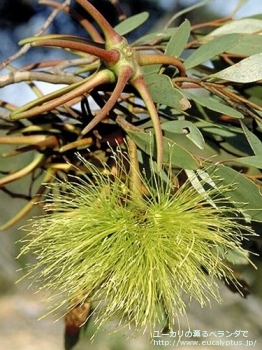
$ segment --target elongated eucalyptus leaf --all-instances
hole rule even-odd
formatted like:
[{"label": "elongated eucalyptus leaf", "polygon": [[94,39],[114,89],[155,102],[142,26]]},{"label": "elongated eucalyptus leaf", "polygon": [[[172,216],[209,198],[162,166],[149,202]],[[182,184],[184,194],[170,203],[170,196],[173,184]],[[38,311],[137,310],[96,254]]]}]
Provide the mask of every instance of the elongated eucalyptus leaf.
[{"label": "elongated eucalyptus leaf", "polygon": [[248,3],[249,0],[239,0],[237,5],[235,11],[237,11],[247,3]]},{"label": "elongated eucalyptus leaf", "polygon": [[[247,178],[243,175],[238,172],[227,166],[221,165],[215,165],[211,166],[207,166],[205,170],[211,175],[213,179],[217,184],[221,184],[221,180],[224,185],[230,185],[235,184],[234,188],[227,193],[231,200],[235,202],[235,205],[246,211],[246,214],[254,221],[262,222],[262,196],[257,185],[252,181]],[[239,205],[236,203],[240,203]]]},{"label": "elongated eucalyptus leaf", "polygon": [[147,12],[143,12],[128,18],[114,27],[114,28],[118,34],[123,35],[124,35],[139,27],[141,25],[148,19],[149,15],[149,13]]},{"label": "elongated eucalyptus leaf", "polygon": [[197,127],[192,123],[188,121],[184,120],[174,120],[176,121],[172,121],[166,122],[161,125],[162,129],[170,132],[173,133],[179,134],[183,134],[189,139],[198,147],[201,149],[204,149],[205,143],[204,139],[201,133]]},{"label": "elongated eucalyptus leaf", "polygon": [[211,77],[222,79],[234,82],[241,83],[249,83],[258,81],[262,79],[262,53],[258,53],[240,61],[240,62],[221,71],[217,73],[210,76]]},{"label": "elongated eucalyptus leaf", "polygon": [[159,71],[162,65],[160,64],[153,64],[155,65],[151,65],[143,66],[142,68],[144,76],[147,76],[153,74],[158,74]]},{"label": "elongated eucalyptus leaf", "polygon": [[183,91],[183,93],[188,99],[192,99],[193,100],[197,103],[211,110],[236,118],[244,118],[244,116],[238,111],[228,106],[223,103],[216,100],[210,96],[204,97],[206,96],[201,96],[189,93],[187,91]]},{"label": "elongated eucalyptus leaf", "polygon": [[[185,171],[189,180],[196,191],[202,195],[211,205],[217,209],[217,208],[216,204],[212,200],[205,189],[203,185],[203,181],[201,182],[197,175],[197,172],[196,172],[192,170],[188,170],[186,169]],[[203,170],[202,173],[204,173]],[[206,175],[208,175],[207,172]],[[214,187],[216,187],[215,185]],[[207,176],[206,177],[207,179]]]},{"label": "elongated eucalyptus leaf", "polygon": [[189,20],[185,20],[180,26],[177,31],[171,38],[168,44],[167,45],[165,53],[168,55],[172,56],[179,57],[183,51],[190,35],[190,30],[191,28]]},{"label": "elongated eucalyptus leaf", "polygon": [[191,6],[187,6],[183,9],[182,10],[177,12],[176,14],[172,16],[172,20],[175,21],[175,19],[179,18],[183,15],[187,13],[197,9],[197,8],[202,7],[206,5],[212,1],[213,0],[204,0],[199,2],[199,1]]},{"label": "elongated eucalyptus leaf", "polygon": [[197,169],[199,170],[196,170],[196,172],[200,179],[201,179],[207,184],[211,187],[216,188],[217,188],[216,184],[215,183],[209,174],[205,171],[201,169]]},{"label": "elongated eucalyptus leaf", "polygon": [[246,35],[242,35],[242,39],[235,44],[237,45],[235,45],[228,50],[229,53],[240,55],[251,56],[261,52],[262,50],[262,35],[256,35],[248,34]]},{"label": "elongated eucalyptus leaf", "polygon": [[250,156],[238,158],[237,157],[234,161],[238,162],[245,165],[254,167],[262,169],[262,155],[257,155],[253,156]]},{"label": "elongated eucalyptus leaf", "polygon": [[262,30],[262,20],[250,18],[242,18],[244,19],[235,20],[228,22],[227,23],[211,32],[208,36],[209,37],[219,36],[228,34],[237,33],[241,33],[250,34],[258,32]]},{"label": "elongated eucalyptus leaf", "polygon": [[241,38],[241,35],[237,34],[229,34],[219,37],[218,37],[202,45],[187,58],[184,63],[186,69],[189,69],[199,65],[224,52],[225,52],[230,48],[236,44]]},{"label": "elongated eucalyptus leaf", "polygon": [[185,110],[191,106],[187,99],[183,97],[183,96],[179,90],[174,88],[171,81],[169,77],[165,75],[152,74],[150,75],[146,75],[145,78],[148,87],[151,95],[154,102],[162,104],[168,106],[173,107],[179,110]]},{"label": "elongated eucalyptus leaf", "polygon": [[201,120],[195,123],[198,128],[206,133],[212,134],[223,137],[227,138],[230,137],[235,137],[242,133],[241,129],[237,128],[239,127],[231,126],[227,126],[209,122]]},{"label": "elongated eucalyptus leaf", "polygon": [[137,39],[133,44],[137,44],[146,43],[152,40],[161,40],[166,41],[170,39],[178,30],[178,27],[175,27],[171,28],[167,28],[160,31],[147,34]]},{"label": "elongated eucalyptus leaf", "polygon": [[[164,162],[170,164],[175,167],[192,170],[196,170],[200,166],[199,162],[195,159],[193,155],[191,154],[185,149],[177,144],[173,141],[165,137],[163,137],[164,158]],[[146,133],[130,131],[129,130],[128,134],[134,141],[138,146],[140,148],[147,154],[155,156],[156,150],[156,144],[154,136],[150,133]]]},{"label": "elongated eucalyptus leaf", "polygon": [[241,125],[248,142],[249,142],[250,146],[252,149],[255,155],[259,155],[262,159],[262,143],[257,136],[252,133],[244,124],[244,123],[241,122]]}]

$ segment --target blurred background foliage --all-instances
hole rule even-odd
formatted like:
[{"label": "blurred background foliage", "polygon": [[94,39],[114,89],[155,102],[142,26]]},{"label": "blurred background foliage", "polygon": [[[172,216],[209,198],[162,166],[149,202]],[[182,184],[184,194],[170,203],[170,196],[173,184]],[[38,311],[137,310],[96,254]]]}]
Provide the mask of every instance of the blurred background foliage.
[{"label": "blurred background foliage", "polygon": [[[0,323],[0,331],[4,349],[22,348],[27,349],[50,349],[54,350],[63,348],[63,321],[53,324],[53,319],[46,319],[37,323],[34,321],[44,313],[45,305],[39,304],[40,296],[32,296],[32,291],[26,292],[26,282],[18,285],[13,284],[21,273],[16,271],[25,261],[16,262],[15,258],[19,250],[19,244],[13,244],[19,239],[21,234],[17,229],[23,223],[20,221],[0,235],[0,289],[1,293],[0,308],[2,315]],[[213,305],[212,309],[202,309],[194,303],[189,307],[189,317],[191,328],[212,331],[221,329],[233,331],[237,329],[248,330],[251,341],[255,339],[261,344],[261,326],[260,322],[262,309],[261,302],[261,269],[255,271],[243,265],[242,277],[250,284],[251,295],[245,300],[231,292],[221,285],[224,302],[222,306]],[[253,155],[254,148],[250,145],[258,144],[255,154],[261,156],[261,125],[250,118],[246,118],[244,125],[240,129],[239,120],[218,111],[208,109],[201,98],[189,96],[194,112],[194,125],[200,127],[212,150],[219,153],[220,160],[228,159],[228,154],[235,157],[244,157]],[[50,9],[33,0],[3,0],[0,5],[0,29],[1,33],[0,62],[17,51],[19,41],[35,34],[50,13]],[[149,32],[161,30],[173,13],[183,10],[186,5],[184,1],[175,1],[167,3],[159,1],[134,1],[122,0],[121,4],[128,17],[144,11],[150,12],[150,19],[133,32],[126,36],[131,43]],[[19,211],[23,206],[38,190],[42,180],[37,172],[8,185],[0,194],[0,225],[2,225]],[[124,334],[108,336],[108,330],[101,330],[92,345],[87,340],[96,328],[91,322],[87,337],[83,338],[75,348],[76,350],[87,349],[157,349],[163,348],[150,344],[145,335],[127,340]],[[30,51],[27,55],[21,57],[13,65],[22,66],[31,62],[43,61],[43,56],[47,59],[68,59],[73,57],[70,53],[60,50],[53,50],[45,47]],[[48,29],[47,33],[65,33],[85,36],[84,28],[64,14],[59,14]],[[181,15],[171,26],[179,27],[186,17],[192,25],[218,18],[217,13],[212,13],[212,7],[202,7],[185,15]],[[0,90],[0,99],[15,104],[20,105],[31,99],[33,95],[29,88],[17,89],[14,85]],[[22,157],[0,158],[0,169],[2,177],[18,168],[23,168],[32,161],[32,152],[27,152]],[[234,85],[237,92],[261,107],[261,85],[250,81],[246,84],[238,83]],[[92,2],[114,27],[118,22],[118,17],[113,5],[106,0]],[[259,182],[261,171],[261,160],[257,159],[258,166],[243,164],[234,165],[234,169],[256,176]],[[221,118],[224,128],[209,129],[210,125],[202,125],[201,116],[209,113],[216,122]],[[194,153],[194,148],[177,129],[173,132],[166,126],[165,136],[172,138],[172,134],[180,134],[181,144],[186,144],[190,152]],[[15,147],[8,145],[1,145],[1,154],[13,151]],[[248,247],[259,253],[262,245],[257,241]],[[219,70],[226,67],[219,60],[212,60]],[[256,232],[261,233],[261,222],[253,222]],[[0,137],[6,134],[6,124],[0,127]],[[202,154],[199,150],[198,155],[206,157],[210,154],[207,149]],[[50,87],[43,84],[42,91],[49,91]],[[187,329],[187,324],[185,319],[182,323],[182,328]],[[27,217],[35,214],[39,211],[35,209]],[[255,262],[260,266],[259,258],[254,257]],[[262,207],[261,200],[257,204],[257,209]],[[134,138],[143,149],[143,141],[139,144],[139,140]],[[171,111],[163,109],[163,115]],[[258,14],[255,18],[261,19],[262,15]],[[242,348],[233,346],[228,349]],[[204,28],[203,33],[211,29]],[[261,49],[257,48],[255,54]]]}]

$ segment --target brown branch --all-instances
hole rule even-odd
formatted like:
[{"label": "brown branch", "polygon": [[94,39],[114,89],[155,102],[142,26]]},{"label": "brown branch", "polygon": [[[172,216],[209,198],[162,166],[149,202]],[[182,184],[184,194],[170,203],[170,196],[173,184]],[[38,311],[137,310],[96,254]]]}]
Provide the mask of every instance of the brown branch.
[{"label": "brown branch", "polygon": [[68,68],[78,66],[90,65],[96,61],[97,61],[98,64],[100,62],[98,58],[94,56],[90,55],[90,56],[84,58],[80,58],[71,60],[62,60],[61,63],[57,64],[58,65],[53,65],[52,69],[50,69],[50,72],[54,74],[63,74],[63,71]]},{"label": "brown branch", "polygon": [[115,8],[118,14],[118,18],[120,22],[126,19],[126,15],[121,5],[118,0],[109,0]]},{"label": "brown branch", "polygon": [[64,48],[72,50],[78,52],[84,52],[88,54],[94,55],[107,62],[112,63],[116,63],[119,59],[119,53],[118,51],[113,49],[109,50],[104,49],[92,43],[92,42],[88,43],[88,41],[84,42],[73,41],[73,36],[71,36],[72,40],[68,35],[68,39],[65,40],[61,39],[44,39],[39,41],[31,42],[31,44],[30,45],[35,47],[40,46],[40,47],[44,46],[51,47]]},{"label": "brown branch", "polygon": [[0,110],[0,119],[1,119],[7,122],[12,122],[12,120],[10,118],[10,112],[5,110]]},{"label": "brown branch", "polygon": [[6,176],[0,179],[0,187],[1,187],[9,183],[13,182],[22,178],[34,171],[37,168],[41,166],[41,165],[44,161],[46,157],[44,154],[40,154],[39,152],[31,162],[23,168],[20,169],[14,172],[12,172]]},{"label": "brown branch", "polygon": [[70,91],[63,93],[64,89],[60,89],[55,95],[59,97],[54,97],[54,93],[48,94],[32,103],[32,102],[23,106],[19,111],[11,116],[13,120],[25,118],[30,118],[36,115],[42,114],[77,98],[88,92],[92,89],[102,84],[113,82],[115,78],[111,72],[107,70],[102,70],[95,75],[91,78],[89,77],[85,79],[81,82],[75,83],[77,85]]},{"label": "brown branch", "polygon": [[118,115],[115,120],[116,123],[126,132],[131,131],[140,132],[144,132],[144,130],[139,128],[136,126],[130,123],[125,119]]},{"label": "brown branch", "polygon": [[55,178],[55,169],[49,168],[48,168],[42,182],[43,183],[38,189],[36,193],[37,193],[18,213],[0,227],[0,231],[4,231],[6,230],[20,220],[27,214],[32,210],[35,205],[40,199],[46,190],[46,183],[51,183]]},{"label": "brown branch", "polygon": [[62,153],[72,149],[76,149],[84,146],[88,148],[89,147],[94,144],[93,138],[91,137],[87,137],[67,144],[58,149],[60,153]]},{"label": "brown branch", "polygon": [[[26,152],[48,147],[54,148],[58,146],[60,144],[59,143],[58,139],[54,136],[50,135],[52,136],[47,137],[46,136],[44,140],[34,143],[36,144],[29,144],[31,145],[21,147],[16,149],[12,151],[6,152],[2,154],[2,157],[7,158],[5,157],[10,157],[25,153]],[[38,135],[33,135],[36,136]]]},{"label": "brown branch", "polygon": [[71,8],[69,7],[71,6],[61,6],[63,5],[56,2],[47,0],[43,0],[38,3],[43,4],[54,7],[54,8],[59,9],[70,15],[78,22],[82,25],[82,26],[88,33],[94,41],[102,43],[105,41],[103,39],[95,27],[84,17],[76,11]]},{"label": "brown branch", "polygon": [[254,112],[248,108],[246,107],[248,106],[251,108],[256,109],[262,111],[262,107],[236,94],[222,86],[219,85],[215,87],[214,86],[209,88],[208,85],[210,84],[205,84],[205,88],[210,91],[224,100],[231,106],[241,112],[260,122],[260,124],[262,120],[258,113]]},{"label": "brown branch", "polygon": [[0,144],[6,144],[12,145],[17,144],[21,145],[22,144],[29,145],[29,144],[33,145],[38,142],[40,142],[46,139],[46,135],[26,135],[22,136],[4,136],[0,137]]},{"label": "brown branch", "polygon": [[42,62],[38,62],[30,64],[29,64],[21,68],[19,68],[19,71],[30,71],[36,69],[45,68],[55,66],[65,61],[61,59],[59,60],[50,60]]},{"label": "brown branch", "polygon": [[39,72],[22,72],[18,71],[18,72],[7,74],[3,76],[0,77],[0,87],[3,87],[11,84],[18,83],[26,81],[39,81],[46,82],[54,84],[66,84],[70,85],[80,81],[84,79],[70,74],[65,74],[64,72],[64,75],[58,74],[60,75],[54,75],[49,73]]},{"label": "brown branch", "polygon": [[186,71],[184,66],[182,62],[179,59],[172,56],[166,55],[150,54],[152,55],[144,54],[137,54],[137,60],[138,64],[143,66],[144,65],[158,64],[167,65],[171,65],[175,67],[179,70],[180,75],[183,77],[186,75]]},{"label": "brown branch", "polygon": [[[69,6],[70,2],[70,0],[65,0],[64,3],[61,4],[61,8],[53,10],[43,25],[40,29],[34,36],[37,37],[42,35],[51,24],[55,18],[62,9],[64,7]],[[22,48],[17,51],[14,55],[10,56],[0,64],[0,70],[1,70],[11,63],[13,61],[25,54],[30,48],[32,46],[29,44],[25,44]]]},{"label": "brown branch", "polygon": [[192,27],[192,31],[193,31],[200,28],[209,27],[219,27],[224,24],[224,23],[229,21],[232,20],[232,16],[231,15],[218,19],[211,21],[206,22],[193,25]]},{"label": "brown branch", "polygon": [[27,200],[27,201],[31,200],[31,197],[27,195],[19,193],[14,192],[9,190],[4,187],[1,187],[0,190],[1,190],[5,193],[9,195],[11,198],[22,199]]}]

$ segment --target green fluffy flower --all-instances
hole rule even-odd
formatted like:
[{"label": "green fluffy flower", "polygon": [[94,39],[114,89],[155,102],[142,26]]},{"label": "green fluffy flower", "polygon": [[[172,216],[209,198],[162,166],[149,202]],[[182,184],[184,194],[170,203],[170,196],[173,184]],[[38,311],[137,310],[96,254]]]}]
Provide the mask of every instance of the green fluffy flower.
[{"label": "green fluffy flower", "polygon": [[[163,180],[164,177],[156,174],[151,166],[151,178],[147,179],[145,175],[140,175],[141,186],[143,194],[129,189],[131,178],[120,163],[121,173],[114,178],[107,167],[102,171],[90,163],[84,164],[91,175],[81,174],[70,181],[59,182],[49,186],[53,194],[48,196],[45,203],[46,215],[35,218],[24,229],[29,231],[20,255],[30,252],[36,255],[36,263],[30,267],[28,274],[40,288],[51,291],[54,310],[67,304],[69,308],[74,306],[75,300],[88,301],[92,303],[96,320],[100,325],[109,320],[116,319],[126,325],[133,325],[138,330],[154,330],[157,324],[164,324],[168,319],[169,326],[174,327],[180,314],[185,314],[186,302],[191,299],[196,299],[201,305],[208,304],[211,298],[220,300],[216,279],[234,280],[233,272],[225,263],[228,253],[233,251],[246,258],[246,252],[241,246],[244,231],[248,234],[254,233],[240,222],[241,213],[236,210],[225,196],[225,188],[210,188],[204,196],[187,182],[175,191],[170,181]],[[120,158],[115,156],[118,163]]]}]

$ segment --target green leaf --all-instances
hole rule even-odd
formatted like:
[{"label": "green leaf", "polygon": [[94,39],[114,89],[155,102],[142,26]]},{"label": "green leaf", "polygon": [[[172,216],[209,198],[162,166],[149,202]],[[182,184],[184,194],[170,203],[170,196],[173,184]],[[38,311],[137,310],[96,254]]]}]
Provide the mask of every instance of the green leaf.
[{"label": "green leaf", "polygon": [[249,18],[243,18],[245,19],[234,20],[230,22],[227,22],[227,23],[211,32],[206,38],[211,37],[219,36],[229,34],[235,33],[246,34],[250,34],[258,32],[262,30],[262,20]]},{"label": "green leaf", "polygon": [[204,149],[205,143],[204,139],[201,133],[197,127],[192,123],[188,121],[184,120],[174,120],[176,121],[172,121],[166,122],[161,125],[162,129],[172,133],[181,134],[182,134],[189,139],[198,147],[201,149]]},{"label": "green leaf", "polygon": [[240,55],[251,56],[261,52],[262,50],[262,36],[260,35],[256,35],[246,34],[248,35],[243,35],[241,41],[237,42],[235,46],[231,47],[227,52],[234,54]]},{"label": "green leaf", "polygon": [[254,156],[250,156],[238,158],[234,159],[234,161],[239,163],[244,164],[248,166],[251,166],[262,169],[262,156],[260,155],[256,155]]},{"label": "green leaf", "polygon": [[239,0],[237,5],[235,11],[236,12],[248,2],[250,0]]},{"label": "green leaf", "polygon": [[190,35],[191,25],[190,27],[190,22],[186,19],[180,26],[177,31],[171,38],[168,44],[167,45],[165,53],[167,55],[178,57],[180,56],[184,49]]},{"label": "green leaf", "polygon": [[172,28],[168,28],[158,32],[154,32],[146,35],[139,38],[134,42],[133,41],[133,45],[136,44],[147,43],[153,40],[160,40],[166,41],[170,39],[178,30],[177,26]]},{"label": "green leaf", "polygon": [[[243,88],[242,94],[244,94],[249,100],[249,101],[254,103],[260,106],[262,106],[262,98],[261,100],[262,92],[262,85],[260,84],[246,84]],[[261,117],[262,113],[262,112],[256,111]],[[261,130],[262,132],[262,129]]]},{"label": "green leaf", "polygon": [[171,81],[169,77],[165,75],[152,74],[145,76],[145,80],[148,87],[151,95],[154,102],[162,104],[168,106],[173,107],[179,110],[184,110],[190,108],[190,104],[187,100],[181,93],[179,90],[174,88]]},{"label": "green leaf", "polygon": [[199,129],[203,130],[206,133],[214,135],[220,136],[223,138],[230,138],[238,136],[240,134],[242,134],[242,132],[238,127],[221,125],[216,123],[213,123],[201,120],[202,121],[198,121],[195,123]]},{"label": "green leaf", "polygon": [[152,74],[158,74],[159,71],[162,65],[160,64],[156,64],[152,65],[142,66],[143,74],[145,77]]},{"label": "green leaf", "polygon": [[241,35],[235,34],[229,34],[220,37],[216,37],[216,38],[210,41],[209,41],[201,46],[196,50],[185,60],[184,64],[187,70],[188,69],[189,69],[199,65],[224,52],[225,52],[239,41],[241,37]]},{"label": "green leaf", "polygon": [[226,253],[226,260],[235,265],[245,265],[249,264],[248,257],[249,259],[249,253],[247,250],[243,251],[247,254],[244,255],[239,253],[238,250],[234,249],[228,249]]},{"label": "green leaf", "polygon": [[149,13],[147,12],[143,12],[136,15],[130,17],[125,20],[114,27],[114,28],[119,35],[124,35],[130,32],[135,29],[141,25],[148,19],[149,15]]},{"label": "green leaf", "polygon": [[245,135],[255,155],[262,155],[262,143],[257,136],[252,133],[240,120],[242,128]]},{"label": "green leaf", "polygon": [[[196,172],[192,170],[188,170],[186,169],[185,171],[188,178],[192,185],[198,193],[202,195],[213,207],[217,208],[216,204],[212,200],[205,189],[203,185],[203,181],[200,181],[197,175],[198,173],[198,169]],[[206,174],[205,179],[206,181],[206,178],[210,183],[211,178],[207,179],[208,174],[205,171],[204,173],[201,169],[202,174]]]},{"label": "green leaf", "polygon": [[[192,170],[196,170],[200,166],[198,161],[188,151],[171,140],[165,137],[163,137],[164,158],[164,162],[170,164],[175,167]],[[138,146],[140,148],[147,154],[155,156],[156,144],[154,136],[150,133],[146,133],[131,131],[129,131],[128,134],[134,141]]]},{"label": "green leaf", "polygon": [[217,73],[210,75],[211,79],[213,77],[239,83],[248,83],[257,81],[262,79],[262,52],[249,57],[242,60],[238,63],[223,70]]},{"label": "green leaf", "polygon": [[242,130],[238,127],[232,126],[228,126],[223,124],[206,122],[207,121],[198,121],[193,124],[198,127],[205,137],[206,146],[205,147],[206,149],[208,144],[214,140],[215,142],[219,142],[219,146],[215,147],[218,159],[228,159],[229,155],[226,155],[227,152],[241,157],[244,155],[250,155],[251,151],[250,147],[244,134]]},{"label": "green leaf", "polygon": [[228,106],[223,103],[216,100],[210,96],[201,96],[192,94],[187,92],[188,91],[183,91],[183,95],[184,94],[186,98],[194,100],[197,103],[211,110],[236,118],[244,118],[244,116],[238,111]]},{"label": "green leaf", "polygon": [[235,202],[234,205],[245,211],[248,216],[254,221],[262,222],[262,195],[260,194],[259,187],[253,182],[241,174],[231,168],[227,166],[221,165],[215,165],[211,166],[207,166],[205,170],[211,175],[213,179],[218,185],[222,183],[227,186],[230,185],[235,185],[235,188],[231,190],[227,193],[231,200]]},{"label": "green leaf", "polygon": [[200,7],[202,7],[206,5],[212,1],[213,0],[204,0],[202,1],[197,3],[192,5],[193,6],[187,6],[180,11],[179,11],[174,15],[172,17],[172,21],[176,21],[174,20],[183,16],[181,15],[183,15],[191,11],[195,10]]}]

